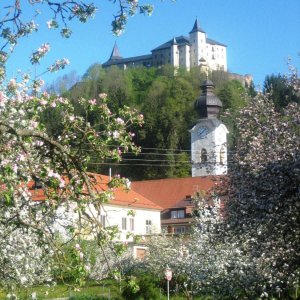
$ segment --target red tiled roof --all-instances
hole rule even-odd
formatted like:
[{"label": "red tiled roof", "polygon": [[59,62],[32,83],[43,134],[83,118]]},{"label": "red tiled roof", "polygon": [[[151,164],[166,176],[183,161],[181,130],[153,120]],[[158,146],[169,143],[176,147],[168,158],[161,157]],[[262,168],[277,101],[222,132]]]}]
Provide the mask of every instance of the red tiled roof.
[{"label": "red tiled roof", "polygon": [[[153,202],[143,195],[140,194],[132,189],[128,191],[124,190],[124,188],[116,188],[114,191],[114,199],[112,199],[109,203],[109,204],[122,206],[127,206],[139,208],[146,208],[151,209],[162,210],[163,208],[159,205],[158,204]],[[108,189],[109,176],[108,176],[92,173],[89,175],[95,178],[97,183],[95,187],[97,191],[104,191]]]},{"label": "red tiled roof", "polygon": [[[114,198],[108,202],[108,204],[136,208],[141,208],[159,210],[163,210],[163,208],[157,204],[153,202],[146,197],[142,195],[131,189],[127,191],[123,188],[115,188],[114,191]],[[109,176],[93,173],[88,173],[89,177],[95,181],[92,180],[94,190],[98,192],[108,191]],[[29,182],[28,187],[34,201],[42,201],[46,199],[43,189],[39,188],[35,189],[34,186],[34,182]]]},{"label": "red tiled roof", "polygon": [[154,180],[138,181],[132,182],[131,189],[144,196],[165,209],[186,206],[188,205],[183,203],[187,196],[193,196],[197,192],[203,191],[207,191],[217,184],[218,176],[207,176],[203,177],[175,178]]}]

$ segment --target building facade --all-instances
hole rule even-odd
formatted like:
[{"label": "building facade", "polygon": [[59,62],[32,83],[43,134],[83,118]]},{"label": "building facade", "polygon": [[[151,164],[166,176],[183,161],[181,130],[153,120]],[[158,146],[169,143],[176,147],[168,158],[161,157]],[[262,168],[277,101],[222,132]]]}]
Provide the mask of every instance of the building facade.
[{"label": "building facade", "polygon": [[195,208],[195,204],[192,198],[198,193],[204,194],[209,192],[211,188],[215,187],[222,178],[219,176],[203,176],[201,177],[173,178],[150,180],[132,182],[132,190],[145,197],[161,207],[162,207],[161,214],[161,230],[166,233],[173,234],[185,234],[189,233],[192,225],[194,223],[192,214]]},{"label": "building facade", "polygon": [[[145,197],[132,190],[126,190],[120,187],[114,188],[111,200],[106,203],[102,203],[101,207],[96,206],[91,203],[86,207],[85,213],[95,219],[105,228],[112,227],[116,227],[119,231],[114,241],[126,243],[132,250],[133,257],[142,259],[145,253],[146,248],[144,244],[144,239],[148,236],[161,233],[161,219],[160,214],[163,208]],[[73,225],[78,222],[77,205],[75,202],[69,202],[67,206],[61,205],[56,212],[56,219],[52,226],[54,231],[63,238],[69,237],[68,225]],[[99,193],[106,192],[109,188],[110,177],[104,175],[92,173],[88,173],[90,179],[93,184],[93,191]],[[35,182],[31,181],[28,185],[29,190],[33,201],[37,203],[43,203],[47,198],[41,185],[37,187]],[[83,238],[89,240],[94,238],[95,232],[87,225],[81,232]],[[82,193],[86,193],[85,188]],[[140,239],[136,240],[137,235]]]},{"label": "building facade", "polygon": [[109,60],[102,65],[104,67],[109,67],[115,65],[123,69],[141,66],[150,67],[160,67],[164,65],[171,65],[176,68],[181,67],[189,70],[190,68],[199,66],[209,70],[220,70],[227,71],[227,46],[224,44],[208,38],[206,32],[201,28],[197,19],[196,20],[193,27],[188,36],[182,36],[174,37],[170,40],[153,49],[150,54],[127,58],[122,57],[116,44],[115,44],[110,57]]}]

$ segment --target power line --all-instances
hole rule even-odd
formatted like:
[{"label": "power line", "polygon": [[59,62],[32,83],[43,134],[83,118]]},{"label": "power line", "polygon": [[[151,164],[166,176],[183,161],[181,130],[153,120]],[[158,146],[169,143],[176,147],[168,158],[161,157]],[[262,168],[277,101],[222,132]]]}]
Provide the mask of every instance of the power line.
[{"label": "power line", "polygon": [[[89,162],[88,165],[105,165],[124,166],[141,166],[160,167],[182,167],[183,163],[182,162],[167,164],[153,164],[141,163],[137,164],[125,163],[119,162],[121,163],[115,162]],[[205,162],[205,165],[203,165],[203,169],[204,168],[210,165],[217,165],[221,163],[213,162]],[[192,165],[192,162],[190,161],[186,161],[187,164]],[[231,164],[231,162],[227,162],[227,166],[229,164]],[[158,163],[161,161],[153,161]],[[199,164],[201,164],[200,162]]]}]

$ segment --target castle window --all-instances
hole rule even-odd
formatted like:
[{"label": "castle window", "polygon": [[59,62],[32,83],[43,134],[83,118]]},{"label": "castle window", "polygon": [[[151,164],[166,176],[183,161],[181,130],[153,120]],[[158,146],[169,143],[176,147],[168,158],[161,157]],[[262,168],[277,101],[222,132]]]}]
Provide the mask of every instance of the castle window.
[{"label": "castle window", "polygon": [[201,162],[204,163],[202,162],[207,162],[207,150],[203,148],[201,151]]}]

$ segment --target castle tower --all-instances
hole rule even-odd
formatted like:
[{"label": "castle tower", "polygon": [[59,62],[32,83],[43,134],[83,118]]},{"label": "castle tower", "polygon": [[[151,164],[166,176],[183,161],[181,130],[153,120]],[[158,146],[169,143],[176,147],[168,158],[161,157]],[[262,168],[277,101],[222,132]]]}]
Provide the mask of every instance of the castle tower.
[{"label": "castle tower", "polygon": [[175,37],[174,37],[172,42],[171,45],[171,58],[170,56],[171,65],[172,65],[176,68],[180,67],[179,66],[179,54],[178,45]]},{"label": "castle tower", "polygon": [[213,93],[214,84],[207,79],[201,86],[202,93],[195,103],[195,108],[199,116],[197,123],[190,131],[191,135],[191,149],[192,171],[192,177],[212,175],[222,175],[227,174],[227,135],[228,131],[226,127],[218,118],[222,103],[220,99]]},{"label": "castle tower", "polygon": [[206,57],[206,34],[202,29],[199,24],[198,20],[197,18],[192,29],[189,34],[189,38],[191,46],[190,53],[190,67],[195,67],[199,65],[200,60],[202,57]]}]

